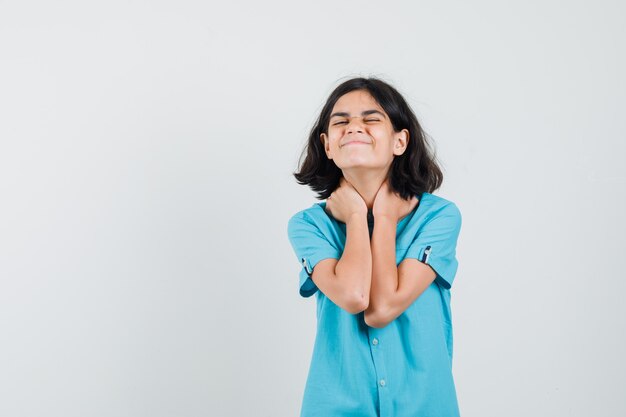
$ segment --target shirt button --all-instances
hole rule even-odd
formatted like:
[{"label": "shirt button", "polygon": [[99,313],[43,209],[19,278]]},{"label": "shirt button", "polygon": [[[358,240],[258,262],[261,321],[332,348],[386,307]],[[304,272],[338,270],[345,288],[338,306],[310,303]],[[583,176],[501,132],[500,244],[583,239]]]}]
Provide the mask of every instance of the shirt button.
[{"label": "shirt button", "polygon": [[386,385],[386,381],[383,379],[381,379],[379,383],[381,387],[384,387]]},{"label": "shirt button", "polygon": [[378,345],[378,339],[374,338],[372,341],[372,343],[374,346]]}]

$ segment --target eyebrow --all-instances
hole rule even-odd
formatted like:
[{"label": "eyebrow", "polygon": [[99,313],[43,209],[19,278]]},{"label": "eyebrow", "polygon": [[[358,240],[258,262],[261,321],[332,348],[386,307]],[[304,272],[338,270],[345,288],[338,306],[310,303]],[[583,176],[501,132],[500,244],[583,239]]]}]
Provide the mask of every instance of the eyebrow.
[{"label": "eyebrow", "polygon": [[[386,117],[385,116],[381,111],[374,109],[370,109],[372,110],[366,110],[361,113],[361,116],[365,116],[373,114],[378,114],[382,116],[382,117]],[[331,114],[330,118],[337,117],[350,117],[349,113],[345,112],[337,112],[332,114]]]}]

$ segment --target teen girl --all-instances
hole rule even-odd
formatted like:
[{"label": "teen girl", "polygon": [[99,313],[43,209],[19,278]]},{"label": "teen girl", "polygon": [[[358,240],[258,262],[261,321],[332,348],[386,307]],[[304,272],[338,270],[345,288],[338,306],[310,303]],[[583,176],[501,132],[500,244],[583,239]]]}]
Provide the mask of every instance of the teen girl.
[{"label": "teen girl", "polygon": [[342,83],[330,95],[310,133],[304,161],[294,175],[300,184],[305,184],[318,193],[319,202],[293,215],[288,222],[288,236],[302,269],[299,276],[299,292],[304,298],[316,294],[318,327],[301,409],[301,417],[413,417],[422,416],[451,417],[459,415],[452,370],[453,341],[450,302],[450,289],[457,270],[456,245],[461,225],[461,213],[454,203],[431,193],[442,185],[442,175],[415,115],[401,94],[389,84],[374,78],[354,78]]}]

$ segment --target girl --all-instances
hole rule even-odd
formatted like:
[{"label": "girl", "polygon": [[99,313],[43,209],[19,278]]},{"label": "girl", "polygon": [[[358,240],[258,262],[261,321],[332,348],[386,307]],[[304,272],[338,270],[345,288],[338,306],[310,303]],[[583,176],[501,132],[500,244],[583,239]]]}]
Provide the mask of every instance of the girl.
[{"label": "girl", "polygon": [[452,372],[452,329],[450,303],[450,289],[457,270],[456,245],[461,225],[461,213],[454,203],[431,193],[442,185],[442,175],[415,115],[405,100],[395,88],[376,78],[354,78],[340,84],[330,95],[310,133],[304,161],[294,175],[299,183],[308,185],[323,200],[293,215],[288,222],[288,237],[302,269],[299,276],[299,291],[304,298],[316,294],[318,327],[301,409],[301,417],[367,417],[459,416],[459,412]]}]

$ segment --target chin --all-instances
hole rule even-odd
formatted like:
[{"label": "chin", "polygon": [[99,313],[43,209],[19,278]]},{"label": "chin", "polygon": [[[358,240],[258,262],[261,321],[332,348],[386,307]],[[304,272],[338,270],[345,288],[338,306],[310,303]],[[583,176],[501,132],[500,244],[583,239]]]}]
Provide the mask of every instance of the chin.
[{"label": "chin", "polygon": [[340,164],[342,165],[337,165],[342,171],[348,169],[348,170],[355,169],[379,169],[383,167],[379,166],[373,165],[369,162],[363,161],[364,162],[356,161],[351,161],[350,163]]}]

